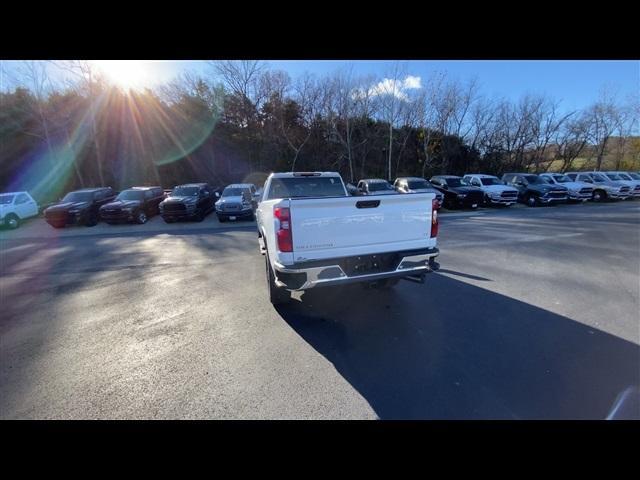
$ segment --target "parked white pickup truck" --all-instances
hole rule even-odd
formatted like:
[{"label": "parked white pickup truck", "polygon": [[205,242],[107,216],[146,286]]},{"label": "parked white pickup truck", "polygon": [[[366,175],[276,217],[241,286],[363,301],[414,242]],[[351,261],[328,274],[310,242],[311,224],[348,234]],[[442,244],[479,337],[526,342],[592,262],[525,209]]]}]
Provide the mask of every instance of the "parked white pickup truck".
[{"label": "parked white pickup truck", "polygon": [[17,228],[22,220],[38,215],[39,209],[38,205],[28,192],[16,192],[0,193],[0,226],[6,226],[11,229]]},{"label": "parked white pickup truck", "polygon": [[438,228],[437,211],[434,207],[435,196],[432,192],[409,195],[387,195],[349,196],[340,174],[333,172],[272,173],[265,183],[263,196],[256,212],[260,249],[266,260],[266,269],[270,300],[275,305],[290,301],[290,292],[305,290],[320,286],[337,285],[355,282],[364,282],[383,287],[390,287],[403,278],[423,283],[425,274],[438,267],[434,259],[439,253],[436,245]]}]

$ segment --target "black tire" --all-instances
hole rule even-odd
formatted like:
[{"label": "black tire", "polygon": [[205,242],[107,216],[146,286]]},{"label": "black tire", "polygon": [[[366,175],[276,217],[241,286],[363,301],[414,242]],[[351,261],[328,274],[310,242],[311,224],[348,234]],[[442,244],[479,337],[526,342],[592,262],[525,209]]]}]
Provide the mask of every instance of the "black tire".
[{"label": "black tire", "polygon": [[173,223],[174,221],[173,219],[162,217],[165,223]]},{"label": "black tire", "polygon": [[10,214],[5,217],[5,224],[7,225],[8,229],[16,229],[18,228],[20,224],[20,220],[18,216],[14,214]]},{"label": "black tire", "polygon": [[268,255],[265,255],[265,260],[268,290],[270,302],[275,306],[289,303],[291,299],[291,295],[289,291],[281,287],[278,287],[275,283],[275,277],[271,268],[269,259]]},{"label": "black tire", "polygon": [[594,191],[592,195],[592,200],[595,202],[602,202],[607,200],[607,193],[603,190],[598,190],[600,189]]},{"label": "black tire", "polygon": [[136,217],[136,223],[141,224],[142,224],[146,223],[148,219],[146,213],[142,210],[140,211],[139,211]]},{"label": "black tire", "polygon": [[227,221],[228,220],[224,217],[220,216],[218,216],[218,219],[220,223],[223,223]]},{"label": "black tire", "polygon": [[96,226],[98,222],[98,216],[94,214],[90,214],[85,224],[85,226],[90,227]]},{"label": "black tire", "polygon": [[533,194],[530,193],[525,196],[525,204],[530,207],[534,207],[538,206],[538,202],[537,197]]},{"label": "black tire", "polygon": [[52,227],[58,229],[65,228],[65,225],[63,224],[51,224]]},{"label": "black tire", "polygon": [[246,218],[249,221],[254,221],[255,219],[255,215],[253,212],[251,215]]},{"label": "black tire", "polygon": [[446,197],[445,197],[443,201],[442,207],[443,207],[448,210],[454,210],[455,208],[453,200]]},{"label": "black tire", "polygon": [[204,211],[200,210],[195,216],[194,219],[196,222],[201,222],[204,220],[205,216],[205,215]]},{"label": "black tire", "polygon": [[485,207],[489,207],[492,206],[492,203],[488,194],[485,194],[483,203]]}]

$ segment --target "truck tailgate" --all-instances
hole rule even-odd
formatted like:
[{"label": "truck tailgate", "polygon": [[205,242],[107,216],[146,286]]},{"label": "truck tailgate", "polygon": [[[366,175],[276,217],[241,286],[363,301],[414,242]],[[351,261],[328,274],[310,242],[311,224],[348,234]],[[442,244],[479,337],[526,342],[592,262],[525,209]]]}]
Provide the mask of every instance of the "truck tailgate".
[{"label": "truck tailgate", "polygon": [[430,238],[432,200],[436,197],[432,192],[419,194],[408,194],[328,198],[309,198],[291,199],[290,204],[294,261],[318,260],[332,258],[426,248],[436,246],[436,238]]}]

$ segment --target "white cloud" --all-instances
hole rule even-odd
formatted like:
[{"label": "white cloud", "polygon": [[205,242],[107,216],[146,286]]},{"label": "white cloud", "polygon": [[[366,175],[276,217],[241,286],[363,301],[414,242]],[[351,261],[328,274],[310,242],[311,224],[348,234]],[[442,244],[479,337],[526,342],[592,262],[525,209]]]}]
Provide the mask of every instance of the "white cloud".
[{"label": "white cloud", "polygon": [[410,75],[405,78],[404,83],[404,88],[407,89],[418,89],[422,88],[421,83],[421,77],[417,76],[412,76]]},{"label": "white cloud", "polygon": [[[397,80],[386,78],[369,88],[367,92],[369,96],[388,95],[392,95],[401,100],[406,101],[410,100],[405,90],[414,89],[418,89],[422,88],[421,83],[421,77],[408,75],[404,80]],[[364,96],[365,92],[361,90],[354,92],[354,96]]]}]

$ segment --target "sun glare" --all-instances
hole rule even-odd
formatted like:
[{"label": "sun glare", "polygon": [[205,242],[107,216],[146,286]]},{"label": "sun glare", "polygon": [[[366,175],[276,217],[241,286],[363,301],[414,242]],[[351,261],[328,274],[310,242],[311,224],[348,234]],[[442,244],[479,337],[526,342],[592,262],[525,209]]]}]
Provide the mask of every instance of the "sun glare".
[{"label": "sun glare", "polygon": [[133,89],[138,90],[151,86],[152,80],[149,67],[146,62],[137,60],[95,60],[91,62],[106,76],[109,81],[125,90]]}]

